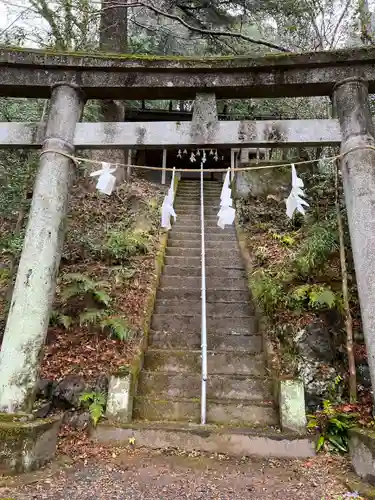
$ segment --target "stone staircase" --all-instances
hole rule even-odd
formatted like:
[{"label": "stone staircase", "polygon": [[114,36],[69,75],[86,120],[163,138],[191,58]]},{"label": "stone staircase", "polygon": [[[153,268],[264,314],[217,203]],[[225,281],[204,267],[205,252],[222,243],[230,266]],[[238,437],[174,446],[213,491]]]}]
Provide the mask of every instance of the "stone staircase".
[{"label": "stone staircase", "polygon": [[[186,180],[180,182],[175,202],[177,220],[170,232],[166,254],[165,265],[158,292],[149,338],[149,346],[145,356],[144,367],[140,375],[133,411],[134,425],[143,421],[186,424],[200,422],[201,362],[201,244],[200,221],[200,181]],[[249,297],[247,282],[234,227],[223,230],[217,226],[217,214],[219,207],[221,184],[214,181],[204,181],[207,301],[208,372],[207,393],[207,423],[227,427],[269,427],[278,425],[278,417],[272,402],[270,383],[266,376],[261,338]]]}]

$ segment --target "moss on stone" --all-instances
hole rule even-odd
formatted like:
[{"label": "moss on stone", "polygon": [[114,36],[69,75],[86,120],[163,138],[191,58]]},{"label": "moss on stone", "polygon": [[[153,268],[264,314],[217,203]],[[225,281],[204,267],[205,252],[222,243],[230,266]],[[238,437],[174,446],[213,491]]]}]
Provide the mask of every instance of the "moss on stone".
[{"label": "moss on stone", "polygon": [[34,469],[43,464],[53,456],[55,452],[55,445],[58,431],[61,421],[61,417],[54,417],[43,419],[35,419],[27,422],[17,421],[17,418],[23,418],[16,414],[7,419],[0,420],[0,473],[11,474]]},{"label": "moss on stone", "polygon": [[[151,288],[151,292],[146,307],[142,330],[143,330],[143,336],[141,345],[138,353],[129,365],[125,366],[123,370],[119,370],[112,375],[119,377],[123,377],[130,376],[130,397],[135,397],[137,392],[138,382],[139,375],[143,367],[145,349],[147,349],[148,337],[151,325],[152,317],[155,305],[156,295],[160,280],[164,264],[165,255],[168,239],[168,232],[166,231],[160,235],[159,249],[155,258],[154,279]],[[178,184],[178,179],[175,177],[174,191],[176,192]]]},{"label": "moss on stone", "polygon": [[361,481],[353,479],[351,479],[346,481],[345,480],[345,484],[348,489],[352,492],[357,492],[360,496],[369,500],[371,500],[375,499],[375,487]]},{"label": "moss on stone", "polygon": [[30,421],[26,421],[28,422],[11,420],[5,421],[0,421],[0,442],[4,439],[11,439],[25,435],[33,435],[36,433],[44,432],[45,428],[56,422],[56,418],[54,417]]},{"label": "moss on stone", "polygon": [[24,413],[0,413],[0,426],[2,422],[19,422],[23,423],[27,421],[31,421],[34,420],[34,416],[32,414]]},{"label": "moss on stone", "polygon": [[375,431],[369,429],[361,428],[355,428],[349,430],[349,435],[350,437],[358,439],[360,441],[370,450],[374,457],[375,457]]},{"label": "moss on stone", "polygon": [[195,65],[204,64],[208,67],[224,63],[224,69],[240,63],[250,66],[268,66],[287,65],[300,66],[316,64],[338,63],[349,64],[354,61],[360,61],[365,60],[372,56],[375,50],[373,46],[347,49],[341,49],[332,51],[301,53],[275,52],[253,56],[208,56],[203,57],[191,56],[164,56],[148,54],[122,54],[115,53],[58,51],[50,49],[39,50],[8,46],[1,49],[3,54],[10,53],[23,55],[24,54],[33,54],[40,57],[40,64],[46,64],[43,58],[50,56],[56,58],[65,58],[112,60],[150,63],[159,62],[184,64],[188,67],[192,67]]},{"label": "moss on stone", "polygon": [[[277,407],[279,403],[280,386],[279,379],[279,372],[277,364],[275,361],[276,357],[273,347],[268,335],[268,326],[267,317],[264,312],[259,308],[258,304],[253,303],[255,310],[255,314],[258,320],[259,330],[262,336],[263,340],[265,359],[266,365],[269,371],[270,375],[273,399]],[[235,225],[240,249],[245,265],[246,272],[250,275],[252,268],[251,258],[248,251],[247,246],[246,235],[242,230],[237,219]],[[253,296],[249,285],[249,291],[250,297]]]}]

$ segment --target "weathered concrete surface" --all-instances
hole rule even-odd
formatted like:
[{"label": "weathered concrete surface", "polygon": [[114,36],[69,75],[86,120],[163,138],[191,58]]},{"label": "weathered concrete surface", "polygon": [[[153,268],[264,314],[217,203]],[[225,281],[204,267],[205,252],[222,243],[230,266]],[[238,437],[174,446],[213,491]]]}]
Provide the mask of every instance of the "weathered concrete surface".
[{"label": "weathered concrete surface", "polygon": [[[257,169],[240,172],[237,173],[235,180],[235,189],[237,197],[246,197],[250,195],[254,197],[272,195],[276,196],[280,200],[287,198],[291,187],[291,172],[290,167],[281,168],[263,169]],[[341,135],[340,133],[336,144],[339,144],[341,140]],[[297,167],[297,168],[300,173],[302,169],[301,166]],[[252,166],[256,167],[257,166],[252,163]],[[330,144],[334,145],[335,141]],[[306,167],[311,169],[311,166]]]},{"label": "weathered concrete surface", "polygon": [[[208,333],[208,349],[215,351],[225,351],[230,352],[234,351],[241,352],[245,352],[251,355],[262,352],[262,338],[260,334],[249,335],[249,328],[233,328],[233,334],[224,334],[222,329],[220,333],[215,333],[215,329]],[[200,347],[201,343],[201,335],[200,330],[192,333],[188,329],[180,331],[173,331],[163,330],[163,326],[160,326],[160,330],[154,330],[150,332],[150,341],[155,348],[178,349],[196,349]]]},{"label": "weathered concrete surface", "polygon": [[[208,371],[211,374],[250,375],[260,377],[265,375],[265,370],[264,355],[252,355],[252,362],[249,364],[249,353],[245,352],[222,352],[208,351],[207,355]],[[150,349],[145,354],[144,368],[148,370],[172,373],[187,372],[199,372],[201,365],[201,350],[187,350],[173,351],[165,349]]]},{"label": "weathered concrete surface", "polygon": [[[189,398],[196,398],[200,395],[201,383],[200,368],[195,372],[187,372],[174,373],[144,370],[141,374],[139,382],[139,392],[142,396],[153,397],[159,395],[158,399]],[[270,385],[268,380],[263,377],[257,377],[245,375],[223,373],[217,374],[210,373],[207,383],[207,397],[216,400],[226,399],[241,400],[242,402],[251,401],[263,401],[268,399],[270,395]]]},{"label": "weathered concrete surface", "polygon": [[[341,135],[337,119],[319,120],[227,121],[213,122],[204,129],[202,134],[197,134],[193,122],[128,122],[118,123],[114,122],[82,123],[77,123],[74,139],[74,145],[79,148],[90,149],[108,149],[120,147],[140,147],[144,149],[158,147],[187,147],[192,146],[221,147],[231,147],[251,145],[280,147],[316,146],[333,145],[341,143]],[[0,144],[1,148],[12,147],[28,147],[35,148],[41,146],[41,141],[35,139],[36,123],[25,123],[7,122],[0,124]]]},{"label": "weathered concrete surface", "polygon": [[[188,271],[190,274],[190,278],[198,278],[200,275],[200,268],[191,268],[175,266],[168,266],[168,276],[183,277]],[[248,288],[244,284],[244,280],[246,280],[244,269],[226,269],[226,275],[229,280],[234,279],[243,280],[238,282],[240,289],[248,291]],[[222,268],[218,266],[207,266],[206,271],[206,276],[210,276],[210,278],[220,278],[222,275]],[[222,282],[218,281],[217,284],[211,282],[209,289],[213,290],[218,289],[222,289]],[[170,237],[169,242],[169,246],[174,242],[173,237]],[[217,244],[217,241],[212,240],[212,244]],[[184,243],[183,240],[177,240]],[[228,290],[231,288],[229,286]]]},{"label": "weathered concrete surface", "polygon": [[213,93],[198,93],[195,98],[192,119],[190,126],[189,134],[192,141],[198,144],[202,141],[204,143],[210,143],[216,135],[218,130],[218,117],[215,94]]},{"label": "weathered concrete surface", "polygon": [[0,475],[8,475],[16,473],[27,472],[39,468],[54,457],[56,449],[57,436],[61,423],[61,416],[53,417],[45,419],[32,420],[30,415],[20,414],[17,415],[7,414],[0,415]]},{"label": "weathered concrete surface", "polygon": [[[266,403],[236,400],[234,401],[222,399],[223,400],[207,400],[207,422],[228,426],[241,426],[259,427],[276,426],[280,422],[272,404]],[[134,399],[134,406],[133,417],[137,420],[145,420],[162,422],[166,421],[173,422],[192,422],[197,423],[200,419],[200,409],[201,405],[199,397],[179,399],[175,398],[171,399],[157,400],[159,399],[136,396]]]},{"label": "weathered concrete surface", "polygon": [[[234,316],[238,318],[244,317],[246,318],[254,314],[254,308],[249,303],[248,296],[246,302],[242,301],[238,301],[229,303],[221,302],[221,300],[219,306],[217,302],[208,303],[206,308],[208,316],[214,316],[217,318],[233,318]],[[155,312],[162,314],[180,314],[184,316],[196,316],[201,314],[201,301],[197,300],[183,300],[183,296],[176,300],[166,299],[157,299],[156,303]]]},{"label": "weathered concrete surface", "polygon": [[69,188],[75,173],[75,165],[65,156],[47,151],[57,149],[72,155],[74,151],[72,144],[76,124],[80,117],[83,105],[82,95],[78,88],[66,85],[59,85],[54,88],[46,129],[46,136],[37,177],[20,261],[0,354],[0,411],[9,412],[30,411],[33,403],[35,389],[38,376],[40,358],[44,344],[56,287],[56,279],[60,261],[64,236],[64,228],[68,205]]},{"label": "weathered concrete surface", "polygon": [[370,483],[375,484],[375,433],[372,431],[364,429],[353,429],[349,431],[350,436],[349,445],[352,465],[357,475],[363,479]]},{"label": "weathered concrete surface", "polygon": [[143,446],[155,449],[165,449],[176,448],[191,451],[199,450],[211,453],[223,453],[236,456],[258,456],[288,458],[303,458],[315,456],[314,445],[312,440],[291,435],[282,435],[275,433],[252,432],[248,430],[238,429],[229,430],[216,428],[212,426],[180,426],[173,424],[169,426],[152,424],[145,425],[133,423],[131,427],[117,427],[101,424],[94,430],[93,437],[98,443],[124,444],[128,443],[129,438],[135,438],[136,446]]},{"label": "weathered concrete surface", "polygon": [[[255,316],[226,318],[218,318],[215,314],[215,317],[211,316],[207,316],[207,326],[208,334],[226,334],[228,338],[243,334],[251,335],[257,331],[257,320]],[[167,331],[170,333],[177,333],[182,332],[186,334],[201,333],[200,316],[194,316],[179,314],[163,314],[155,313],[152,319],[151,326],[153,330]]]},{"label": "weathered concrete surface", "polygon": [[[208,357],[207,406],[208,421],[224,425],[246,424],[252,426],[278,425],[278,418],[272,401],[271,388],[265,372],[265,361],[262,357],[262,337],[258,335],[257,322],[249,298],[249,291],[234,229],[223,231],[217,227],[215,217],[207,223],[207,239],[212,234],[218,234],[220,238],[206,252],[206,260],[220,269],[220,274],[209,266],[207,276],[207,287],[209,299],[207,306]],[[199,421],[201,405],[201,353],[191,352],[191,348],[197,350],[201,343],[201,286],[199,273],[201,264],[200,249],[196,244],[197,239],[180,239],[180,246],[168,245],[166,253],[166,262],[157,295],[149,339],[149,348],[139,380],[137,396],[134,401],[134,418],[151,421]],[[199,193],[199,183],[181,183],[176,199],[176,208],[182,204],[186,205],[186,215],[194,213]],[[188,220],[182,224],[177,222],[172,228],[171,235],[201,235],[196,230],[199,224],[194,225]],[[222,184],[206,182],[206,192],[211,191],[205,199],[208,208],[218,204]],[[172,295],[162,297],[167,285]],[[222,234],[228,235],[228,240],[222,240]],[[233,245],[227,249],[228,241]],[[171,237],[170,243],[176,241]]]},{"label": "weathered concrete surface", "polygon": [[2,49],[0,53],[1,76],[0,81],[0,96],[27,97],[50,97],[50,84],[61,80],[79,84],[90,99],[123,99],[126,88],[126,99],[194,99],[197,92],[215,92],[217,98],[273,97],[329,95],[335,83],[350,76],[366,76],[370,84],[370,91],[375,92],[375,47],[300,54],[272,54],[255,58],[244,57],[176,58],[145,56],[66,54],[51,53],[47,51]]},{"label": "weathered concrete surface", "polygon": [[[240,273],[243,272],[243,268],[229,268],[230,274],[224,284],[222,277],[214,273],[210,274],[211,279],[207,286],[207,290],[242,290],[247,291],[245,280],[241,277]],[[164,287],[175,285],[176,287],[184,285],[188,288],[199,288],[200,284],[199,274],[198,272],[184,278],[183,274],[181,273],[170,275],[165,273],[161,280],[161,286]],[[171,264],[167,266],[168,270],[178,268],[178,265]],[[211,265],[209,269],[216,269]],[[193,269],[199,269],[199,266],[198,266]],[[234,277],[232,278],[233,273],[235,273]],[[187,266],[186,269],[190,269]]]},{"label": "weathered concrete surface", "polygon": [[300,433],[305,433],[307,424],[305,408],[304,385],[302,381],[296,380],[280,380],[279,397],[279,404],[280,422],[282,430]]},{"label": "weathered concrete surface", "polygon": [[122,376],[113,375],[109,378],[109,383],[106,410],[106,417],[111,420],[117,420],[123,422],[131,422],[132,418],[133,405],[132,382],[131,378],[132,376],[130,373]]},{"label": "weathered concrete surface", "polygon": [[[206,300],[208,304],[215,303],[234,303],[249,300],[249,292],[245,290],[228,290],[226,295],[224,298],[222,287],[217,289],[211,289],[206,294]],[[198,288],[184,288],[179,290],[177,285],[160,288],[157,294],[157,298],[163,300],[196,300]]]},{"label": "weathered concrete surface", "polygon": [[365,80],[351,79],[342,82],[336,87],[333,94],[335,107],[341,128],[343,138],[341,153],[346,155],[341,159],[341,167],[351,240],[361,312],[364,336],[366,343],[368,361],[373,391],[375,387],[375,150],[374,129],[368,99],[368,90]]}]

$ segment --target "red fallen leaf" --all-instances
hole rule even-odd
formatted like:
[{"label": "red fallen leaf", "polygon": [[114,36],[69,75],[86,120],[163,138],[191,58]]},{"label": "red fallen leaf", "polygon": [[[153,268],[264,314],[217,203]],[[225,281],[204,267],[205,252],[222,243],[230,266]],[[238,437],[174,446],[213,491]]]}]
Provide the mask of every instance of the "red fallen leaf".
[{"label": "red fallen leaf", "polygon": [[344,412],[351,412],[353,410],[353,406],[355,405],[345,405],[340,409]]},{"label": "red fallen leaf", "polygon": [[301,466],[308,468],[309,468],[313,466],[313,463],[310,461],[306,462]]}]

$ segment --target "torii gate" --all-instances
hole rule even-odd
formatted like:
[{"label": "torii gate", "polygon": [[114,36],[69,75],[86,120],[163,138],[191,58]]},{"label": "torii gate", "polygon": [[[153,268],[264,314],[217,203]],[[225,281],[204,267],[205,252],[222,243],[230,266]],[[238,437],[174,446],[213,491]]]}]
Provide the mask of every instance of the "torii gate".
[{"label": "torii gate", "polygon": [[[276,146],[341,144],[343,179],[366,344],[373,388],[375,384],[375,151],[374,131],[368,100],[368,91],[375,92],[375,48],[344,51],[290,55],[270,55],[254,59],[245,57],[234,58],[174,59],[149,57],[109,57],[46,53],[41,51],[5,50],[0,51],[0,96],[19,97],[39,97],[51,99],[44,141],[35,140],[36,124],[0,124],[0,147],[42,147],[39,172],[36,180],[28,224],[0,356],[0,412],[30,411],[33,403],[41,353],[44,345],[54,295],[64,236],[64,222],[67,211],[69,190],[74,174],[74,165],[70,158],[76,147],[90,148],[192,146],[263,147]],[[317,120],[256,122],[252,121],[222,122],[217,121],[215,95],[219,98],[233,98],[332,95],[339,120]],[[192,122],[138,123],[78,123],[86,99],[145,99],[196,98]]]}]

